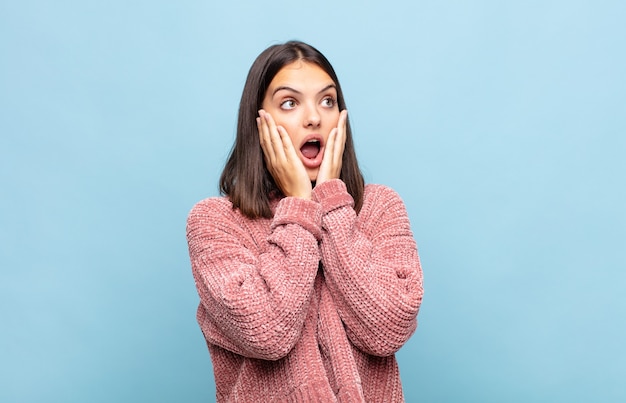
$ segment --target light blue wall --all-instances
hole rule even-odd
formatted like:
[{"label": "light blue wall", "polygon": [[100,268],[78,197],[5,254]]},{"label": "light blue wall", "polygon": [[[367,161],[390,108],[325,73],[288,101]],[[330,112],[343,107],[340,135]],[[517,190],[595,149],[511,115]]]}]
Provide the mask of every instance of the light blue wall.
[{"label": "light blue wall", "polygon": [[422,258],[426,291],[417,333],[398,355],[408,402],[613,402],[626,400],[625,302],[626,252],[626,3],[618,1],[446,1],[325,2],[99,1],[1,1],[0,10],[0,402],[206,402],[215,399],[208,351],[195,320],[196,297],[184,239],[186,214],[196,201],[216,193],[218,176],[233,140],[237,105],[247,70],[258,53],[270,44],[294,38],[310,42],[329,56],[342,80],[355,133],[358,153],[368,181],[394,186],[406,202]]}]

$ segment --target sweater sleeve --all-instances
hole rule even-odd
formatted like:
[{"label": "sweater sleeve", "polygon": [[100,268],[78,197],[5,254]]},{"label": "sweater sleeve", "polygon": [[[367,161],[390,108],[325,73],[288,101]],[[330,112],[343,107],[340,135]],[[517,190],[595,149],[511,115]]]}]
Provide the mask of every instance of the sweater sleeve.
[{"label": "sweater sleeve", "polygon": [[353,200],[342,181],[334,179],[314,188],[314,199],[322,205],[322,231],[321,252],[326,280],[349,338],[355,346],[368,354],[379,356],[387,356],[395,353],[413,334],[417,326],[417,315],[423,296],[422,272],[417,250],[404,204],[396,192],[386,187],[369,185],[366,199],[358,218],[353,208]]},{"label": "sweater sleeve", "polygon": [[321,209],[318,203],[308,200],[285,198],[278,203],[275,215],[271,221],[267,246],[256,245],[249,228],[259,228],[259,223],[242,217],[224,198],[213,198],[198,203],[189,214],[187,222],[187,238],[192,269],[200,299],[198,311],[198,320],[207,341],[242,356],[271,360],[279,359],[287,355],[299,338],[308,309],[320,258],[318,239],[321,234]]}]

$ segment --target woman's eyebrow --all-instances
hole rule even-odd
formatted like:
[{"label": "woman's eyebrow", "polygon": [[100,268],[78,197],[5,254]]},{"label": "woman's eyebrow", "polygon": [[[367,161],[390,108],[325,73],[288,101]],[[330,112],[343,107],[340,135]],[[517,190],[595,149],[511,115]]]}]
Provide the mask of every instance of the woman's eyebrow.
[{"label": "woman's eyebrow", "polygon": [[287,86],[279,86],[273,91],[272,96],[276,94],[278,92],[282,90],[285,90],[293,92],[299,94],[301,94],[301,92],[297,90]]},{"label": "woman's eyebrow", "polygon": [[[287,86],[279,86],[272,92],[272,96],[273,96],[278,92],[282,90],[285,90],[293,92],[297,94],[302,94],[301,92],[291,87]],[[318,92],[318,94],[322,93],[332,88],[336,90],[336,86],[334,83],[328,85]]]},{"label": "woman's eyebrow", "polygon": [[322,93],[332,88],[334,88],[336,91],[336,85],[333,83],[328,85],[318,92],[318,94]]}]

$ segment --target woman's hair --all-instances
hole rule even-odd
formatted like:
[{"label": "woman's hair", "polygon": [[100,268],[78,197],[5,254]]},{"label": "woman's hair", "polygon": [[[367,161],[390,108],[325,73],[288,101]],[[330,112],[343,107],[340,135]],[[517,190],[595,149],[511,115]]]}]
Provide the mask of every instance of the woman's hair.
[{"label": "woman's hair", "polygon": [[[324,55],[310,45],[297,41],[290,41],[283,44],[271,46],[261,53],[254,62],[249,71],[243,91],[239,107],[236,139],[220,179],[220,191],[230,199],[234,208],[238,208],[245,216],[252,218],[264,217],[271,218],[270,198],[280,191],[266,166],[259,138],[256,120],[268,87],[275,76],[284,66],[299,60],[317,65],[327,73],[336,85],[338,107],[340,111],[346,108],[342,91],[334,69]],[[363,202],[364,180],[357,162],[349,121],[346,124],[346,139],[340,176],[355,201],[354,209],[359,212]]]}]

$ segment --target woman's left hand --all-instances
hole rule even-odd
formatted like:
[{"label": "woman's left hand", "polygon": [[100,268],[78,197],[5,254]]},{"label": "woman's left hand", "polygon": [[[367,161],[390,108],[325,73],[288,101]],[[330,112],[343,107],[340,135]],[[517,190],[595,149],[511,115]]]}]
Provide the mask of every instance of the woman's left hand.
[{"label": "woman's left hand", "polygon": [[343,153],[345,145],[346,137],[347,110],[343,110],[340,114],[337,127],[332,129],[327,140],[323,158],[316,181],[316,186],[331,179],[336,179],[340,177]]}]

